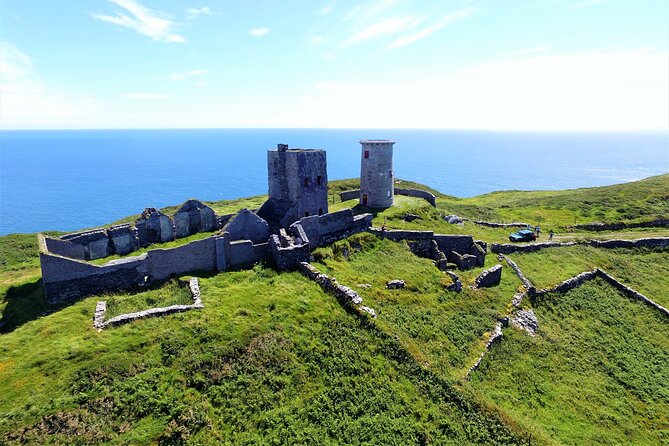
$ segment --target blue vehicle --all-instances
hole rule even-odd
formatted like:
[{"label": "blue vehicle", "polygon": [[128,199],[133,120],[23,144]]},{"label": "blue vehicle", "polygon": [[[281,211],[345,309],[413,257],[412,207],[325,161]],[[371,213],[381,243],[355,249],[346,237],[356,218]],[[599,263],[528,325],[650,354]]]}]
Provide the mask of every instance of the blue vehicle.
[{"label": "blue vehicle", "polygon": [[537,240],[534,231],[527,229],[523,229],[511,234],[508,239],[512,242],[525,242]]}]

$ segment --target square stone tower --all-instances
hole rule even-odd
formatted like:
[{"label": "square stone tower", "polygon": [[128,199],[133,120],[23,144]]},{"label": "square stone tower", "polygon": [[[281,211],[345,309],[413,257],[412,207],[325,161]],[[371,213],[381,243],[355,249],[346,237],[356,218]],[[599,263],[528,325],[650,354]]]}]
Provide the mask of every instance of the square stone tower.
[{"label": "square stone tower", "polygon": [[318,149],[289,149],[287,144],[278,144],[277,150],[268,150],[268,167],[269,201],[268,206],[264,206],[262,217],[285,227],[303,217],[328,213],[327,178],[327,164],[325,151]]},{"label": "square stone tower", "polygon": [[360,195],[360,201],[361,205],[373,208],[386,208],[393,205],[394,197],[393,147],[396,141],[386,140],[361,140],[362,149],[361,156]]}]

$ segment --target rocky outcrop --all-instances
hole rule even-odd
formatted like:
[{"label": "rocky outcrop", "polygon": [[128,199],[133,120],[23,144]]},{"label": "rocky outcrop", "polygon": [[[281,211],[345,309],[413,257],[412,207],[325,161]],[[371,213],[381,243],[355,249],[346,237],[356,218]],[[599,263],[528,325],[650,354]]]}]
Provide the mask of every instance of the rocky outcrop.
[{"label": "rocky outcrop", "polygon": [[388,281],[386,285],[388,289],[404,289],[406,284],[404,280],[399,280],[395,279],[397,280],[392,280]]},{"label": "rocky outcrop", "polygon": [[527,310],[522,310],[518,311],[512,315],[510,319],[510,323],[514,326],[523,330],[527,331],[531,336],[535,336],[536,332],[538,329],[538,321],[532,309]]},{"label": "rocky outcrop", "polygon": [[502,267],[501,263],[483,271],[475,280],[476,288],[480,288],[496,286],[500,283],[502,274]]}]

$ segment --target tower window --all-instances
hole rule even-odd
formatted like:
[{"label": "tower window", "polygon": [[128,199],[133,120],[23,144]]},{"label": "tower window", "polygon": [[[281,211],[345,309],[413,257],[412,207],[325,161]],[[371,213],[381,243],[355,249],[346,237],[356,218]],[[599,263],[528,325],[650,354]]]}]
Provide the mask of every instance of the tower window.
[{"label": "tower window", "polygon": [[390,198],[391,196],[391,192],[389,189],[387,192],[387,197]]},{"label": "tower window", "polygon": [[304,186],[306,189],[309,185],[309,178],[304,178]]},{"label": "tower window", "polygon": [[391,179],[393,178],[393,173],[392,171],[388,171],[388,178]]},{"label": "tower window", "polygon": [[367,159],[369,158],[369,152],[370,151],[366,150],[364,152],[364,158]]},{"label": "tower window", "polygon": [[319,208],[319,212],[318,213],[319,215],[323,215],[323,209],[321,208]]},{"label": "tower window", "polygon": [[317,176],[317,183],[320,187],[322,181],[322,177],[321,176]]}]

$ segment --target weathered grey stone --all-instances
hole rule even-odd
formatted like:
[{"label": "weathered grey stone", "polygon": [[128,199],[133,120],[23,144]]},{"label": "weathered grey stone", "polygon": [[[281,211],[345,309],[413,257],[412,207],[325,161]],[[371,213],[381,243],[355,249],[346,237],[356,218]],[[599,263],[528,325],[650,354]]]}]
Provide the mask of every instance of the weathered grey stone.
[{"label": "weathered grey stone", "polygon": [[529,310],[521,310],[514,313],[510,319],[511,324],[515,326],[528,332],[531,336],[535,336],[536,332],[538,329],[538,321],[535,314],[530,308]]},{"label": "weathered grey stone", "polygon": [[361,148],[360,193],[360,205],[372,208],[386,208],[393,205],[394,194],[393,149],[394,141],[386,140],[360,140]]},{"label": "weathered grey stone", "polygon": [[456,215],[447,215],[443,217],[445,221],[446,221],[451,224],[456,224],[460,225],[464,224],[463,222],[463,218],[460,217]]},{"label": "weathered grey stone", "polygon": [[162,243],[174,240],[175,236],[174,226],[171,219],[166,215],[154,208],[147,208],[141,215],[135,223],[140,246],[146,246],[155,243]]},{"label": "weathered grey stone", "polygon": [[415,214],[406,214],[402,219],[407,222],[411,222],[418,219],[422,219],[423,218]]},{"label": "weathered grey stone", "polygon": [[277,150],[268,150],[268,168],[269,198],[257,213],[267,221],[286,227],[305,216],[327,214],[328,208],[327,183],[328,185],[326,154],[324,150],[290,149],[284,144],[279,144]]},{"label": "weathered grey stone", "polygon": [[186,211],[181,213],[174,214],[175,236],[177,238],[182,238],[190,236],[190,220],[189,215]]},{"label": "weathered grey stone", "polygon": [[269,226],[266,221],[254,213],[247,209],[243,209],[228,222],[223,229],[224,232],[228,232],[232,240],[251,240],[254,244],[267,242],[269,235]]},{"label": "weathered grey stone", "polygon": [[490,287],[498,285],[500,283],[502,274],[502,264],[498,264],[485,270],[477,277],[475,282],[477,288]]},{"label": "weathered grey stone", "polygon": [[388,289],[403,289],[405,286],[405,281],[396,279],[395,280],[391,280],[386,283]]},{"label": "weathered grey stone", "polygon": [[109,237],[111,241],[113,253],[120,255],[126,255],[138,249],[139,245],[135,235],[135,231],[131,228],[130,224],[119,225],[110,227],[108,231]]}]

